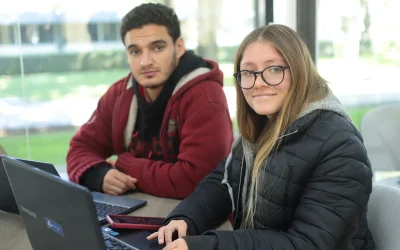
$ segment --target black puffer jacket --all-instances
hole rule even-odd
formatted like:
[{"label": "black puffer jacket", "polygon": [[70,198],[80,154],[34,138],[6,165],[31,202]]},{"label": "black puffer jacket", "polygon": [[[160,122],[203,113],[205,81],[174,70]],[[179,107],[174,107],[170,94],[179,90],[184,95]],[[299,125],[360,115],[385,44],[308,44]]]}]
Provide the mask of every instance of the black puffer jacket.
[{"label": "black puffer jacket", "polygon": [[[200,234],[206,232],[204,236],[186,237],[190,250],[193,250],[193,242],[202,242],[213,241],[216,249],[247,249],[300,249],[305,250],[320,249],[324,250],[375,249],[368,227],[366,217],[368,200],[372,189],[372,174],[367,154],[360,134],[350,121],[344,110],[340,110],[337,102],[334,108],[326,108],[326,105],[317,105],[296,120],[281,139],[281,145],[269,159],[263,171],[257,198],[258,205],[254,218],[254,229],[241,229],[243,208],[247,201],[249,179],[255,154],[252,145],[240,139],[234,144],[231,155],[203,180],[192,194],[178,205],[168,218],[183,217],[188,222],[191,231]],[[222,222],[231,211],[234,211],[234,231],[208,231]],[[331,102],[328,106],[333,107]]]}]

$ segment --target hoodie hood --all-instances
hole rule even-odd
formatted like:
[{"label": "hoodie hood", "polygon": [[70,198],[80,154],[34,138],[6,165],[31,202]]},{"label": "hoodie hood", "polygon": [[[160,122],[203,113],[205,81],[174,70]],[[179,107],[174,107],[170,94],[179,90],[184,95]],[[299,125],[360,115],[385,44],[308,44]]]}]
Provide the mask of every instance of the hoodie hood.
[{"label": "hoodie hood", "polygon": [[304,108],[302,112],[298,115],[297,119],[299,119],[309,114],[314,111],[318,110],[322,110],[331,111],[336,113],[351,123],[352,123],[352,120],[350,116],[344,108],[337,97],[333,94],[331,90],[330,89],[327,95],[324,99],[323,99],[319,101],[310,103],[307,107]]},{"label": "hoodie hood", "polygon": [[171,99],[179,98],[185,91],[194,86],[201,83],[208,81],[212,81],[216,82],[222,86],[223,86],[223,72],[219,68],[218,64],[216,62],[208,60],[204,60],[207,62],[207,67],[199,68],[193,71],[181,78],[181,79],[176,86],[173,92]]},{"label": "hoodie hood", "polygon": [[[196,85],[208,81],[213,81],[218,83],[223,87],[223,72],[219,68],[217,63],[206,59],[207,67],[202,67],[198,68],[183,76],[176,85],[173,91],[169,101],[171,103],[180,98],[187,90]],[[137,122],[136,120],[138,112],[138,102],[137,97],[138,96],[134,95],[131,102],[129,115],[126,126],[124,132],[124,144],[126,149],[130,142],[132,134],[132,130]],[[130,73],[127,78],[128,80],[126,87],[127,90],[132,88],[132,73]]]}]

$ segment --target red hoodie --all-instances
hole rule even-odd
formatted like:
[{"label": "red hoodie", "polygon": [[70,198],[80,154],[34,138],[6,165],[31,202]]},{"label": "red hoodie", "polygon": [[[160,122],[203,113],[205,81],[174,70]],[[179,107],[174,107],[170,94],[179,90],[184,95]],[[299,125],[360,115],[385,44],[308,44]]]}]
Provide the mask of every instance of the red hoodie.
[{"label": "red hoodie", "polygon": [[[161,150],[164,156],[165,161],[156,161],[145,158],[137,158],[127,151],[135,125],[138,108],[137,101],[131,86],[131,74],[113,84],[99,101],[97,107],[89,121],[83,125],[71,140],[67,158],[67,169],[70,180],[79,184],[81,175],[90,168],[101,163],[106,163],[106,159],[113,155],[117,155],[116,168],[129,175],[138,179],[137,185],[143,192],[161,197],[176,198],[183,198],[189,195],[201,180],[217,166],[218,162],[229,154],[233,138],[232,127],[226,98],[222,88],[223,82],[223,74],[215,62],[207,61],[212,65],[212,69],[200,68],[183,77],[176,87],[166,107],[160,133]],[[177,137],[179,151],[178,155],[171,155],[168,143]]]}]

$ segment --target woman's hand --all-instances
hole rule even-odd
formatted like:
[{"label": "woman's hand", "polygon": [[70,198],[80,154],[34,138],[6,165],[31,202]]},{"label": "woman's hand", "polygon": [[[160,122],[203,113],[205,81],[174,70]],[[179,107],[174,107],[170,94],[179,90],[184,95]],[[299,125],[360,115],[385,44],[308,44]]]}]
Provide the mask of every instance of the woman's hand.
[{"label": "woman's hand", "polygon": [[[187,223],[183,220],[171,220],[168,224],[168,225],[161,227],[158,232],[156,232],[147,237],[148,241],[154,239],[158,237],[158,242],[160,245],[165,243],[168,244],[172,243],[173,239],[173,234],[176,230],[179,238],[186,236],[188,228]],[[187,247],[185,248],[163,248],[166,249],[188,249],[185,240],[181,239],[175,240],[173,245],[180,244],[176,246],[182,247],[183,243]],[[177,241],[180,240],[182,241]]]},{"label": "woman's hand", "polygon": [[183,238],[179,238],[171,243],[166,245],[167,246],[162,249],[164,250],[189,250],[186,242]]}]

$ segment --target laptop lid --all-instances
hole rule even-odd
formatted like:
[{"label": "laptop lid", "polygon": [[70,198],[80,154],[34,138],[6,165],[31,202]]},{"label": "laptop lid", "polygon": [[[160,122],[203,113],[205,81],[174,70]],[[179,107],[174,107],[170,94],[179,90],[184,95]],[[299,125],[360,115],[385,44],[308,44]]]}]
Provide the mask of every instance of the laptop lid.
[{"label": "laptop lid", "polygon": [[[147,201],[136,199],[131,198],[124,196],[114,196],[96,192],[92,192],[92,196],[96,206],[96,210],[98,221],[101,223],[106,223],[106,218],[105,220],[107,214],[127,214],[132,211],[136,210],[146,205]],[[0,210],[17,214],[20,214],[13,194],[6,174],[4,168],[2,161],[0,159]],[[0,157],[7,157],[18,160],[31,166],[54,175],[60,177],[54,165],[50,163],[23,159],[2,155]]]},{"label": "laptop lid", "polygon": [[[72,183],[8,157],[3,157],[3,162],[16,200],[25,224],[26,230],[33,249],[39,249],[43,250],[58,249],[64,250],[69,249],[81,250],[92,249],[106,249],[106,243],[111,244],[107,249],[162,249],[163,246],[158,245],[156,241],[147,242],[144,236],[148,236],[151,232],[143,231],[135,231],[120,233],[119,237],[114,237],[115,233],[107,230],[102,233],[97,220],[92,195],[85,187]],[[124,248],[115,248],[115,242],[126,246]],[[105,240],[103,234],[112,239]]]},{"label": "laptop lid", "polygon": [[20,211],[23,218],[26,230],[33,249],[50,250],[58,249],[62,250],[73,249],[77,250],[96,249],[105,249],[104,241],[96,216],[96,212],[93,203],[91,193],[85,188],[76,184],[64,180],[48,173],[32,167],[8,157],[3,157],[3,163]]},{"label": "laptop lid", "polygon": [[[0,156],[0,209],[0,210],[16,214],[20,214],[13,194],[10,186],[9,181],[2,162],[1,158],[6,157],[5,155]],[[41,162],[23,159],[15,158],[17,160],[38,168],[42,170],[52,174],[56,176],[60,176],[57,171],[53,164],[44,162]]]},{"label": "laptop lid", "polygon": [[[118,196],[110,195],[103,193],[96,192],[92,192],[92,196],[95,203],[96,210],[98,221],[101,223],[106,223],[106,214],[127,214],[144,206],[147,204],[147,201],[132,198],[124,196]],[[41,170],[60,177],[54,165],[50,163],[16,158],[16,159],[33,167],[35,167]],[[14,200],[14,208],[19,211]]]}]

